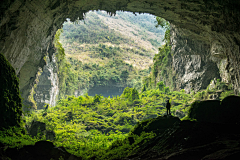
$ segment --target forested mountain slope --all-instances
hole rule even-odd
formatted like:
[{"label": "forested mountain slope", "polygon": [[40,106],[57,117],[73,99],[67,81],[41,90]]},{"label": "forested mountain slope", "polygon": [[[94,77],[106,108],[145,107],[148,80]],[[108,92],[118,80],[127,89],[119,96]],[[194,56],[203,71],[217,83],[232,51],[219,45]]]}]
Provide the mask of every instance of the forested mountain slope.
[{"label": "forested mountain slope", "polygon": [[[64,95],[74,95],[78,96],[89,91],[89,95],[95,95],[95,93],[102,94],[105,96],[120,95],[125,87],[134,87],[140,90],[142,83],[142,77],[147,76],[150,72],[150,67],[153,62],[152,60],[158,49],[163,43],[162,41],[165,30],[161,28],[155,28],[156,21],[154,16],[147,14],[141,14],[135,15],[129,12],[119,12],[114,16],[110,16],[104,11],[96,11],[87,13],[84,21],[77,21],[73,23],[68,20],[63,26],[63,32],[62,32],[59,40],[62,44],[62,48],[64,48],[66,57],[66,68],[62,63],[59,70],[60,86],[60,97],[64,98]],[[108,93],[100,93],[103,89]],[[65,78],[61,78],[66,73],[68,73]],[[61,86],[61,84],[65,84],[67,86]],[[71,85],[71,92],[69,89]],[[69,75],[73,75],[70,78]]]},{"label": "forested mountain slope", "polygon": [[[142,69],[144,68],[148,68],[149,64],[153,62],[149,60],[157,53],[158,47],[162,46],[162,41],[164,34],[164,29],[158,28],[155,27],[156,21],[154,16],[147,14],[141,14],[135,15],[129,12],[119,12],[114,16],[110,16],[104,11],[97,11],[87,13],[84,21],[79,21],[74,23],[67,21],[63,26],[63,32],[60,40],[66,53],[66,55],[71,56],[68,54],[82,55],[77,58],[85,63],[94,61],[103,62],[102,57],[109,58],[115,57],[119,57],[123,58],[125,62],[129,63]],[[108,50],[106,51],[98,50],[96,49],[100,44],[103,44],[103,46],[99,48],[105,49],[105,46]],[[92,55],[100,53],[101,54],[97,56],[101,59],[97,59]],[[120,54],[115,53],[117,48],[120,48]],[[109,51],[110,53],[103,53]]]}]

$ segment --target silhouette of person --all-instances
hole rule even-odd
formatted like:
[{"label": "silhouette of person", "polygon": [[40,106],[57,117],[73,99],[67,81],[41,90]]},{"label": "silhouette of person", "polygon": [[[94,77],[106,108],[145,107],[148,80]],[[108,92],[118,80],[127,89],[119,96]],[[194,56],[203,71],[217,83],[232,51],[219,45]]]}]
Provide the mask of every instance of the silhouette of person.
[{"label": "silhouette of person", "polygon": [[45,106],[45,112],[47,110],[49,105],[47,104],[46,108]]},{"label": "silhouette of person", "polygon": [[169,100],[167,100],[166,108],[167,110],[167,115],[171,115],[170,111],[171,105],[169,102]]}]

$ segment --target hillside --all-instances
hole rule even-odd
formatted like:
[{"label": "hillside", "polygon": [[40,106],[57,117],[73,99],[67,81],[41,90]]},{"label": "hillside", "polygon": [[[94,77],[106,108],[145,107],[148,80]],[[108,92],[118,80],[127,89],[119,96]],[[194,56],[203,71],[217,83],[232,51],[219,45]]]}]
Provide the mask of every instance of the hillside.
[{"label": "hillside", "polygon": [[[125,12],[119,12],[114,16],[110,16],[104,11],[97,11],[93,12],[89,12],[87,13],[84,21],[79,21],[74,23],[67,21],[63,26],[63,33],[61,37],[60,36],[60,41],[63,45],[65,52],[68,57],[75,57],[84,63],[95,62],[101,65],[103,65],[104,60],[99,57],[93,55],[101,53],[96,49],[101,43],[103,49],[107,48],[109,50],[115,52],[114,57],[118,57],[122,59],[126,62],[140,69],[146,69],[152,64],[152,60],[153,56],[157,53],[158,49],[162,44],[162,40],[164,35],[164,30],[159,28],[155,28],[155,17],[149,14],[135,15],[131,13]],[[105,55],[104,58],[112,58],[113,55]],[[115,50],[118,49],[120,48],[119,52]],[[148,19],[148,21],[144,20]]]},{"label": "hillside", "polygon": [[150,67],[153,62],[153,56],[157,53],[158,47],[162,45],[162,41],[164,34],[164,29],[156,28],[156,21],[154,16],[147,14],[136,15],[126,12],[119,12],[114,16],[110,16],[104,11],[94,11],[86,14],[84,21],[77,21],[73,23],[68,20],[64,23],[61,35],[59,41],[62,45],[66,58],[64,64],[59,64],[60,92],[61,95],[59,97],[63,98],[67,95],[73,95],[78,96],[88,92],[89,95],[94,96],[96,93],[104,95],[106,97],[114,95],[121,95],[121,94],[125,87],[134,87],[139,90],[142,88],[142,78],[146,76],[150,73]]}]

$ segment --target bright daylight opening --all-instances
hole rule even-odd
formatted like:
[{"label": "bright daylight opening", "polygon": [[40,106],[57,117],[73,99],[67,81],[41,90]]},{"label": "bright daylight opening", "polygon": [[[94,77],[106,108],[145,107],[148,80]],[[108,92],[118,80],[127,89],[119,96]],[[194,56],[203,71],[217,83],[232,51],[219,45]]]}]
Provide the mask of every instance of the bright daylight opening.
[{"label": "bright daylight opening", "polygon": [[126,87],[135,88],[140,91],[142,84],[142,79],[150,73],[154,55],[158,52],[158,48],[163,44],[164,30],[160,27],[156,28],[156,17],[149,14],[134,14],[130,12],[117,12],[115,16],[110,16],[104,11],[92,11],[87,13],[84,20],[75,22],[70,22],[69,20],[63,24],[63,32],[60,37],[60,41],[65,49],[66,58],[71,65],[68,75],[73,75],[77,77],[77,81],[72,81],[72,78],[66,79],[65,83],[72,87],[72,90],[66,87],[67,91],[60,87],[60,94],[72,95],[79,96],[88,93],[89,96],[93,96],[96,94],[100,94],[105,97],[120,96]]}]

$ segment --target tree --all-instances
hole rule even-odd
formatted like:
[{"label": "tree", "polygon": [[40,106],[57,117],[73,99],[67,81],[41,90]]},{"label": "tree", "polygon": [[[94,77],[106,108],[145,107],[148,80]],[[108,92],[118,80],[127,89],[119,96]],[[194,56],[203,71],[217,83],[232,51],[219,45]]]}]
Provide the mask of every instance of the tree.
[{"label": "tree", "polygon": [[164,81],[161,81],[157,83],[157,86],[160,91],[163,91],[165,87],[165,86],[163,82]]},{"label": "tree", "polygon": [[139,99],[139,93],[138,92],[134,87],[131,92],[130,101],[134,102],[132,101]]},{"label": "tree", "polygon": [[126,70],[123,70],[125,71],[122,71],[120,76],[125,82],[127,78],[128,78],[129,74],[130,73]]},{"label": "tree", "polygon": [[164,87],[164,91],[167,95],[170,91],[169,87]]},{"label": "tree", "polygon": [[94,103],[98,103],[101,102],[101,94],[96,94],[94,97]]},{"label": "tree", "polygon": [[126,98],[129,98],[131,93],[131,88],[127,87],[126,87],[123,92],[123,96]]},{"label": "tree", "polygon": [[171,26],[170,28],[170,23],[164,19],[160,17],[156,17],[157,24],[154,26],[157,27],[161,26],[161,27],[166,29],[165,34],[163,41],[167,42],[166,43],[166,44],[170,44],[170,30]]},{"label": "tree", "polygon": [[146,91],[146,84],[144,84],[141,92],[144,93],[142,92]]}]

